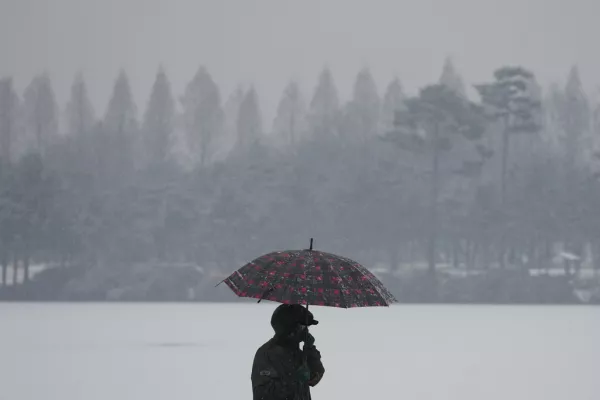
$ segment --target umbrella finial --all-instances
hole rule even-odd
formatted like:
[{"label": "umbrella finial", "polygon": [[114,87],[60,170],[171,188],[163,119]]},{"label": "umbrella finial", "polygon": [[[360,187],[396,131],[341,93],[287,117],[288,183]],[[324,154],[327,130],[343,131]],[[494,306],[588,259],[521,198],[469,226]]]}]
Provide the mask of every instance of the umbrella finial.
[{"label": "umbrella finial", "polygon": [[310,249],[312,252],[313,248],[313,238],[310,238]]}]

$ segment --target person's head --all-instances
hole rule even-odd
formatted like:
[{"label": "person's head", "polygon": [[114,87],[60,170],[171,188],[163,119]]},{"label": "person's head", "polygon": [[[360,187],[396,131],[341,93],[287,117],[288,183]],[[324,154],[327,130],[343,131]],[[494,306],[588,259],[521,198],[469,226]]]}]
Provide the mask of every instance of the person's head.
[{"label": "person's head", "polygon": [[298,304],[286,305],[288,304],[282,304],[276,308],[271,318],[271,325],[275,332],[275,336],[281,338],[288,338],[298,342],[302,339],[304,331],[307,326],[317,325],[318,321],[314,319],[313,314],[304,307]]}]

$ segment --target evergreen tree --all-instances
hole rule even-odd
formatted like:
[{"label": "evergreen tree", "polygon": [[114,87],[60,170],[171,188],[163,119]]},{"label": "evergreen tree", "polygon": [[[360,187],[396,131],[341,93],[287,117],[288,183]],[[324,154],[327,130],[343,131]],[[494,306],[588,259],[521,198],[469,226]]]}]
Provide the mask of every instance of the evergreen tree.
[{"label": "evergreen tree", "polygon": [[562,129],[561,118],[563,99],[562,90],[557,83],[552,83],[547,90],[543,101],[543,105],[542,109],[544,118],[543,122],[544,128],[544,138],[556,153],[560,153],[563,146],[563,139],[564,133]]},{"label": "evergreen tree", "polygon": [[426,86],[420,92],[419,96],[406,101],[407,111],[397,111],[396,130],[387,136],[402,148],[426,156],[430,161],[430,167],[428,171],[430,187],[429,202],[429,219],[427,223],[428,235],[427,256],[429,272],[433,274],[435,270],[437,249],[438,223],[438,203],[439,199],[442,169],[440,165],[442,155],[452,149],[455,143],[462,139],[474,140],[480,138],[485,128],[485,122],[482,110],[477,106],[461,97],[444,85],[437,85]]},{"label": "evergreen tree", "polygon": [[240,107],[245,97],[245,92],[242,86],[238,85],[228,97],[223,106],[224,122],[224,133],[216,143],[218,151],[215,155],[216,158],[223,159],[226,157],[235,146],[237,142],[237,119]]},{"label": "evergreen tree", "polygon": [[383,132],[390,132],[394,127],[395,112],[405,108],[404,102],[406,98],[405,94],[403,92],[401,84],[398,78],[394,78],[387,86],[383,101],[382,112],[382,126]]},{"label": "evergreen tree", "polygon": [[237,121],[238,146],[242,149],[247,149],[261,140],[262,132],[262,124],[256,91],[252,86],[246,93],[243,101],[240,106]]},{"label": "evergreen tree", "polygon": [[589,132],[592,114],[587,97],[583,89],[578,69],[575,65],[571,70],[564,90],[564,94],[559,109],[559,115],[564,134],[563,140],[566,158],[567,168],[571,169],[576,167],[576,162],[582,160],[586,156],[585,151],[587,147],[585,141]]},{"label": "evergreen tree", "polygon": [[144,117],[143,128],[143,140],[145,152],[145,164],[160,164],[166,161],[170,153],[173,130],[175,107],[171,89],[170,83],[162,67],[158,72],[152,89]]},{"label": "evergreen tree", "polygon": [[96,148],[93,135],[93,128],[95,121],[94,109],[88,96],[87,87],[82,75],[78,74],[75,78],[71,88],[71,95],[65,110],[66,118],[66,133],[65,144],[69,145],[67,151],[69,154],[54,161],[62,163],[65,168],[70,168],[69,173],[74,172],[91,171],[90,166],[90,160],[95,156],[95,152],[101,150]]},{"label": "evergreen tree", "polygon": [[[507,216],[507,188],[509,172],[509,154],[511,147],[511,137],[517,134],[534,134],[540,130],[541,118],[541,109],[539,87],[532,72],[520,67],[501,67],[494,72],[495,82],[476,86],[491,119],[498,122],[501,133],[500,153],[501,157],[500,164],[500,202],[503,215]],[[501,266],[506,266],[506,243],[508,239],[508,219],[504,218],[496,223],[502,232],[499,241],[499,261]]]},{"label": "evergreen tree", "polygon": [[115,178],[126,176],[127,171],[132,171],[139,161],[139,157],[137,112],[137,108],[132,97],[131,90],[128,78],[125,72],[121,71],[115,82],[113,92],[108,104],[102,127],[104,147],[102,150],[102,156],[106,161],[104,165],[109,176]]},{"label": "evergreen tree", "polygon": [[49,146],[53,144],[57,137],[58,131],[57,106],[49,75],[43,74],[35,77],[25,90],[24,97],[25,122],[26,126],[28,139],[31,141],[28,147],[31,151],[38,153],[44,156],[47,151]]},{"label": "evergreen tree", "polygon": [[295,145],[304,133],[306,121],[306,110],[300,90],[296,82],[290,82],[286,87],[279,103],[276,116],[273,125],[273,130],[276,138],[287,145]]},{"label": "evergreen tree", "polygon": [[344,136],[348,135],[353,138],[363,141],[378,135],[379,131],[380,113],[380,100],[373,77],[368,69],[363,69],[358,74],[355,81],[352,99],[345,109],[345,123]]},{"label": "evergreen tree", "polygon": [[189,150],[192,154],[194,160],[198,162],[200,166],[204,166],[208,164],[216,151],[216,144],[223,132],[224,126],[224,116],[221,107],[221,101],[219,89],[209,73],[204,67],[200,67],[192,80],[188,83],[181,101],[183,109],[184,128],[186,136],[186,140]]},{"label": "evergreen tree", "polygon": [[537,84],[533,73],[521,67],[502,67],[494,72],[495,81],[489,84],[475,85],[492,118],[501,122],[502,135],[501,154],[502,159],[501,166],[501,196],[503,204],[506,199],[506,190],[508,174],[508,161],[511,135],[519,133],[536,132],[540,129],[540,100],[537,91]]},{"label": "evergreen tree", "polygon": [[[559,106],[559,120],[564,133],[562,142],[563,154],[562,204],[560,213],[562,221],[564,246],[566,251],[578,255],[580,259],[584,257],[584,241],[580,234],[580,220],[584,219],[580,210],[572,205],[576,203],[582,192],[584,186],[589,184],[581,172],[588,167],[590,153],[587,153],[592,144],[588,142],[592,116],[591,108],[583,88],[577,67],[575,65],[570,71]],[[582,265],[579,260],[575,264],[578,271]]]},{"label": "evergreen tree", "polygon": [[463,79],[456,70],[452,60],[449,56],[445,61],[442,73],[438,82],[456,93],[458,95],[462,97],[467,97],[466,91]]},{"label": "evergreen tree", "polygon": [[12,78],[0,79],[0,163],[10,164],[15,159],[14,152],[14,146],[17,123],[19,100],[17,95],[14,90]]},{"label": "evergreen tree", "polygon": [[337,91],[331,71],[326,67],[320,74],[309,108],[309,122],[311,135],[318,137],[325,137],[337,135],[338,122],[339,116],[339,100]]},{"label": "evergreen tree", "polygon": [[67,126],[66,133],[70,136],[89,136],[95,121],[94,109],[89,99],[86,84],[82,74],[77,74],[71,88],[71,97],[66,107],[67,121]]}]

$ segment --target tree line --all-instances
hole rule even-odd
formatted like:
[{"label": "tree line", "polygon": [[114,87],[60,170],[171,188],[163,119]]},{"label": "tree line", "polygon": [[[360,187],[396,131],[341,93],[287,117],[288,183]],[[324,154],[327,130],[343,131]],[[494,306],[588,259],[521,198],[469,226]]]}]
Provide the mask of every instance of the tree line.
[{"label": "tree line", "polygon": [[142,114],[134,101],[125,71],[119,73],[104,114],[99,116],[90,101],[84,77],[77,75],[63,113],[55,100],[49,75],[36,76],[19,96],[10,77],[0,80],[0,263],[4,285],[11,267],[28,281],[32,264],[48,264],[89,268],[120,268],[147,263],[198,265],[225,274],[268,250],[304,246],[312,236],[329,251],[341,253],[369,265],[384,264],[395,270],[408,265],[425,267],[432,275],[442,264],[473,271],[497,268],[549,269],[561,251],[573,260],[566,273],[576,274],[586,261],[600,269],[600,186],[596,169],[600,131],[600,105],[589,101],[575,66],[563,84],[542,89],[533,72],[521,67],[503,66],[491,72],[489,81],[467,85],[448,59],[438,81],[421,88],[415,96],[406,94],[399,78],[392,79],[381,95],[368,68],[358,71],[350,100],[339,98],[333,72],[324,68],[310,98],[292,80],[284,89],[272,124],[262,120],[258,94],[253,87],[238,87],[225,98],[207,69],[200,67],[180,96],[173,94],[166,71],[159,69]]}]

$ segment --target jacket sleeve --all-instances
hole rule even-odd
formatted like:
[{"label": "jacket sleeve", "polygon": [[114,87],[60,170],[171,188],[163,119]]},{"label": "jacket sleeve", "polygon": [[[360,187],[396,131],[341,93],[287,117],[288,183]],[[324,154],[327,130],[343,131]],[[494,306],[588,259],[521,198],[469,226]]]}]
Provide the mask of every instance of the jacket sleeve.
[{"label": "jacket sleeve", "polygon": [[321,355],[318,349],[313,345],[311,346],[305,346],[304,351],[307,358],[307,362],[308,366],[311,371],[311,379],[308,384],[313,387],[317,385],[323,377],[325,370],[323,364],[321,360]]},{"label": "jacket sleeve", "polygon": [[278,353],[275,349],[266,348],[258,351],[255,356],[252,371],[252,379],[253,400],[270,400],[293,399],[298,388],[293,375],[293,366],[289,364],[283,355]]}]

